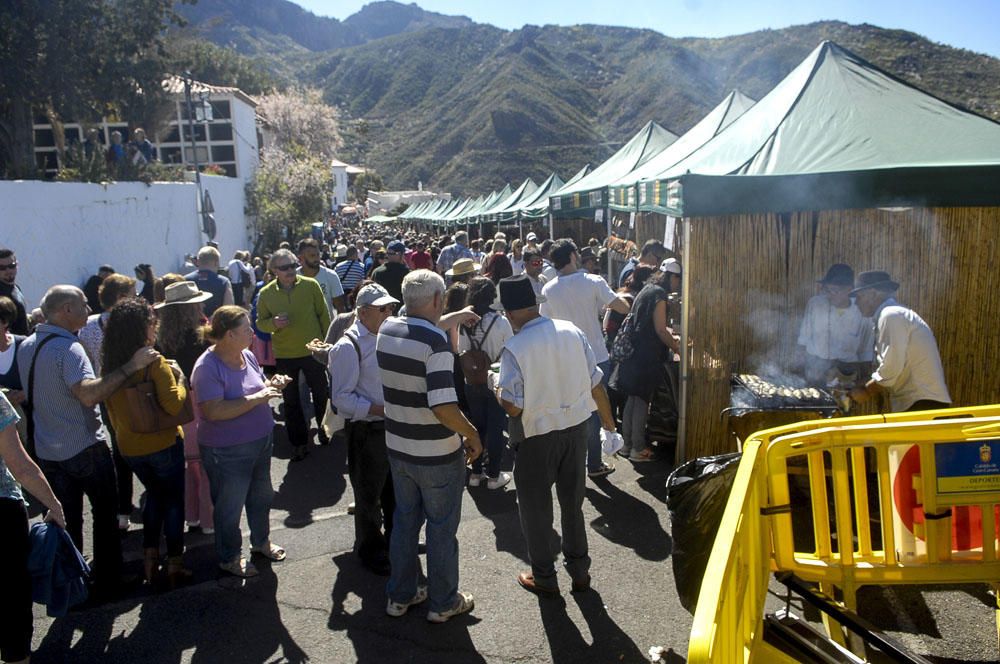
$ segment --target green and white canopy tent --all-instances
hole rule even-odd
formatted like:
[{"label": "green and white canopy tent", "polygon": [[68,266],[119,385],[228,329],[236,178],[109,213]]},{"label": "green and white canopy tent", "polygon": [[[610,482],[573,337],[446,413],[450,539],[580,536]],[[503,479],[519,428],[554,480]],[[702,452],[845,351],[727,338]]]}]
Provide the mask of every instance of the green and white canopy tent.
[{"label": "green and white canopy tent", "polygon": [[634,211],[638,209],[637,183],[655,177],[689,156],[723,130],[755,104],[753,100],[735,89],[727,95],[725,99],[696,124],[665,149],[647,161],[610,184],[608,188],[608,207],[614,210],[625,211]]},{"label": "green and white canopy tent", "polygon": [[824,41],[772,91],[694,153],[639,184],[638,209],[676,216],[703,216],[742,212],[868,208],[919,204],[923,206],[992,205],[1000,204],[1000,124],[918,90],[834,43]]},{"label": "green and white canopy tent", "polygon": [[[536,190],[536,191],[521,202],[513,212],[517,220],[542,219],[548,215],[548,209],[549,197],[566,185],[557,173],[552,173]],[[580,173],[585,174],[584,170],[589,170],[589,164]]]},{"label": "green and white canopy tent", "polygon": [[481,220],[485,223],[491,223],[516,219],[516,210],[519,205],[537,191],[538,185],[530,178],[528,178],[507,197],[499,201],[489,209],[484,211],[481,216]]},{"label": "green and white canopy tent", "polygon": [[671,145],[678,137],[655,122],[649,122],[611,157],[576,182],[570,182],[550,197],[550,213],[555,216],[564,217],[594,217],[594,210],[607,208],[608,185],[645,163]]}]

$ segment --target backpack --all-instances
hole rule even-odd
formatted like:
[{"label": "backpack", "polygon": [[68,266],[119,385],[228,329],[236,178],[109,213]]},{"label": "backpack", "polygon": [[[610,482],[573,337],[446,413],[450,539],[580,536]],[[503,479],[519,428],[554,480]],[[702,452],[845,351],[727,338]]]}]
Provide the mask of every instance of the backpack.
[{"label": "backpack", "polygon": [[614,362],[619,363],[630,359],[635,353],[634,343],[635,321],[633,313],[631,311],[623,321],[615,337],[610,350],[610,359]]},{"label": "backpack", "polygon": [[493,325],[497,319],[496,315],[485,330],[482,340],[478,342],[463,327],[462,331],[468,336],[472,348],[459,354],[459,363],[466,382],[470,385],[487,385],[487,376],[492,360],[488,354],[482,349],[482,345],[485,341]]}]

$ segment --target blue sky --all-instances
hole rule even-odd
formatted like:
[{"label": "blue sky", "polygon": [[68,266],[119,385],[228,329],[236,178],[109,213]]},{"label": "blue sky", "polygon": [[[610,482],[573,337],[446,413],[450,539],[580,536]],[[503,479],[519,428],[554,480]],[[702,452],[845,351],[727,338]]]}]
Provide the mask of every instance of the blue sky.
[{"label": "blue sky", "polygon": [[[1000,57],[1000,0],[603,0],[419,0],[415,3],[427,10],[447,14],[459,14],[506,29],[516,29],[527,23],[538,25],[589,23],[649,28],[673,37],[717,37],[831,19],[914,31],[935,41]],[[367,4],[367,0],[292,0],[316,14],[343,19]]]}]

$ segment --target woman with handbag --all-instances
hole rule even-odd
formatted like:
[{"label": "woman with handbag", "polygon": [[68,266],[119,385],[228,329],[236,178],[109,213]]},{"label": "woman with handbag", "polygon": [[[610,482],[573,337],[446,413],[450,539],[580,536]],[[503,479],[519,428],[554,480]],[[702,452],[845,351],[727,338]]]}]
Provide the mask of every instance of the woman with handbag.
[{"label": "woman with handbag", "polygon": [[[661,268],[646,284],[636,297],[626,320],[618,331],[611,352],[612,359],[617,362],[610,379],[610,388],[627,396],[622,419],[622,430],[624,445],[618,453],[634,462],[653,461],[653,452],[646,444],[646,421],[652,396],[665,377],[664,362],[668,350],[678,352],[678,342],[668,325],[667,310],[668,293],[665,286],[669,285],[670,274]],[[621,357],[621,347],[627,347],[626,357]]]},{"label": "woman with handbag", "polygon": [[[469,483],[470,487],[479,486],[485,478],[488,489],[500,489],[511,481],[511,473],[500,471],[504,448],[503,432],[507,429],[508,417],[486,383],[486,372],[491,364],[499,360],[500,353],[507,340],[513,336],[513,330],[508,320],[500,313],[491,309],[497,297],[497,290],[493,281],[484,277],[475,277],[470,281],[468,301],[480,319],[473,327],[459,327],[459,361],[464,379],[464,388],[469,417],[485,445],[486,453],[473,462]],[[484,473],[483,456],[487,459]]]},{"label": "woman with handbag", "polygon": [[[204,338],[204,327],[207,320],[204,315],[202,303],[212,297],[210,293],[200,291],[195,283],[181,279],[165,287],[162,300],[155,306],[159,320],[156,349],[169,359],[176,361],[189,385],[195,362],[207,348],[209,344]],[[208,480],[202,463],[197,435],[197,418],[182,426],[186,467],[185,488],[185,515],[189,527],[201,527],[203,533],[212,534],[213,511]]]},{"label": "woman with handbag", "polygon": [[[161,357],[145,369],[129,377],[120,389],[108,398],[107,407],[122,455],[147,491],[143,512],[144,573],[147,583],[153,583],[159,564],[159,542],[162,531],[167,543],[167,575],[172,588],[191,576],[183,566],[184,534],[184,457],[181,425],[193,417],[183,375],[178,366]],[[120,302],[112,308],[106,325],[102,347],[102,374],[107,375],[120,371],[138,349],[155,344],[158,323],[152,306],[145,299],[135,298]]]},{"label": "woman with handbag", "polygon": [[214,312],[206,335],[213,344],[196,362],[192,374],[192,385],[198,400],[198,433],[203,463],[208,476],[214,507],[215,544],[221,570],[237,576],[248,577],[258,574],[256,568],[242,556],[241,514],[245,505],[250,533],[251,551],[274,561],[284,560],[286,551],[269,540],[269,513],[274,494],[270,473],[274,421],[269,400],[278,397],[291,379],[283,374],[267,379],[249,348],[254,334],[246,309],[231,305],[220,307]]}]

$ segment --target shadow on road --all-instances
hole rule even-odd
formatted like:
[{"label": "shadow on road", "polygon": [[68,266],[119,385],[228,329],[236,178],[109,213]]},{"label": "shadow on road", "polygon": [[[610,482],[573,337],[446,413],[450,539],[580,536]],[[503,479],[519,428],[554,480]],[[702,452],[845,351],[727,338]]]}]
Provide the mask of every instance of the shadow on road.
[{"label": "shadow on road", "polygon": [[[288,463],[285,475],[279,485],[275,487],[275,494],[272,509],[287,511],[284,526],[291,528],[303,528],[313,522],[313,512],[318,509],[335,505],[342,497],[346,488],[346,444],[334,442],[325,446],[309,445],[309,454],[304,460]],[[275,458],[282,458],[291,453],[283,427],[279,425],[275,429]]]},{"label": "shadow on road", "polygon": [[515,491],[507,487],[507,490],[491,490],[482,485],[478,487],[470,487],[468,491],[475,504],[478,511],[493,523],[497,551],[506,552],[529,564],[526,546],[521,529]]},{"label": "shadow on road", "polygon": [[586,494],[588,500],[602,515],[590,522],[592,530],[612,542],[630,548],[643,559],[653,561],[661,561],[666,559],[672,551],[672,540],[660,523],[659,517],[653,508],[619,488],[605,477],[593,481],[604,493],[588,487]]},{"label": "shadow on road", "polygon": [[357,664],[373,664],[394,661],[434,664],[442,662],[457,662],[473,664],[485,664],[485,660],[476,650],[469,633],[469,626],[481,621],[474,612],[458,616],[441,625],[430,624],[426,620],[426,604],[413,607],[401,618],[388,617],[385,612],[386,605],[385,578],[366,571],[352,552],[338,554],[332,559],[337,568],[335,581],[331,594],[331,610],[327,625],[332,632],[342,632],[354,647]]},{"label": "shadow on road", "polygon": [[600,595],[595,589],[584,593],[575,593],[571,596],[577,604],[588,626],[594,642],[588,644],[579,629],[566,612],[567,604],[563,596],[538,596],[538,604],[545,633],[550,648],[551,660],[554,664],[576,664],[580,662],[614,662],[631,663],[648,662],[648,658],[608,614]]}]

